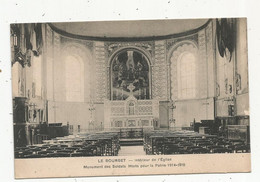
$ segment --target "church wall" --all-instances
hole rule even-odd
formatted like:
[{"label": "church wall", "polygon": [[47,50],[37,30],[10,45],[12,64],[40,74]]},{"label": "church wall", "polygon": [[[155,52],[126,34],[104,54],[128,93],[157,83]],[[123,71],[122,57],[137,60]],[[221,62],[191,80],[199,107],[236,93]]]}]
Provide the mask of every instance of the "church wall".
[{"label": "church wall", "polygon": [[90,112],[89,111],[89,105],[85,103],[74,102],[58,101],[52,102],[50,101],[48,105],[49,107],[49,123],[61,123],[66,126],[68,122],[70,124],[68,125],[73,125],[73,128],[75,132],[77,132],[78,126],[79,124],[80,126],[81,131],[86,131],[89,127]]},{"label": "church wall", "polygon": [[236,115],[239,116],[249,116],[249,104],[248,93],[244,94],[237,95],[236,100]]},{"label": "church wall", "polygon": [[152,98],[164,101],[169,99],[169,97],[168,90],[169,92],[168,86],[169,88],[168,79],[168,65],[166,59],[166,48],[165,41],[155,41],[154,54],[154,63],[152,66]]},{"label": "church wall", "polygon": [[159,105],[159,115],[160,127],[163,128],[168,128],[169,126],[169,102],[160,102]]},{"label": "church wall", "polygon": [[[233,53],[230,62],[226,56],[221,57],[219,53],[218,44],[217,40],[215,42],[216,46],[216,117],[227,117],[229,116],[228,109],[228,105],[234,104],[233,98],[234,92],[234,62],[235,58]],[[215,26],[215,30],[216,28],[216,24],[214,24]],[[216,40],[217,38],[217,36],[216,35]]]},{"label": "church wall", "polygon": [[[89,109],[90,107],[90,102],[93,101],[94,103],[93,119],[95,120],[94,127],[95,129],[99,129],[104,128],[104,107],[103,103],[104,99],[106,99],[108,95],[106,91],[108,86],[107,81],[107,67],[106,62],[108,62],[107,55],[105,55],[104,43],[100,42],[96,42],[70,39],[56,34],[56,45],[54,42],[52,49],[50,49],[49,58],[50,74],[49,78],[54,74],[54,83],[49,83],[50,87],[48,95],[49,95],[49,123],[59,122],[65,125],[69,122],[69,124],[74,126],[74,130],[77,131],[77,126],[80,125],[81,126],[81,130],[85,130],[89,129],[90,113]],[[84,60],[84,80],[89,79],[89,83],[84,82],[84,102],[66,102],[65,75],[64,54],[70,55],[74,53],[81,56]],[[87,49],[88,54],[83,54],[76,51],[78,50],[82,52],[81,50]],[[54,99],[51,94],[52,93],[52,89],[54,89]],[[55,69],[51,72],[52,65],[53,65]],[[53,81],[51,77],[47,80]],[[61,113],[66,113],[65,115]],[[54,116],[55,116],[56,114],[56,120]]]},{"label": "church wall", "polygon": [[237,30],[237,34],[236,43],[237,41],[236,50],[236,73],[241,76],[241,79],[238,79],[237,88],[237,94],[243,94],[248,93],[249,88],[248,85],[248,66],[247,47],[247,30],[246,26],[247,22],[246,19],[238,19],[236,25]]},{"label": "church wall", "polygon": [[215,97],[215,56],[214,33],[214,28],[213,23],[210,23],[208,27],[207,25],[205,32],[206,31],[206,48],[207,54],[206,53],[207,62],[206,60],[207,70],[207,98],[211,98]]},{"label": "church wall", "polygon": [[36,104],[34,107],[39,109],[44,107],[43,101],[41,100],[45,97],[44,95],[44,91],[45,85],[42,81],[40,76],[38,80],[35,80],[34,74],[36,74],[34,66],[37,63],[34,61],[40,61],[41,66],[42,64],[42,56],[37,57],[33,56],[32,55],[31,61],[31,65],[32,66],[23,68],[20,64],[16,62],[13,66],[12,69],[12,81],[13,87],[12,91],[14,97],[27,97],[28,99],[29,104]]},{"label": "church wall", "polygon": [[[187,36],[180,39],[167,40],[167,44],[169,45],[168,57],[170,64],[170,68],[172,69],[170,78],[171,88],[171,98],[174,102],[175,109],[173,111],[173,118],[175,121],[175,126],[182,127],[188,127],[194,119],[198,122],[202,120],[214,120],[214,106],[215,86],[215,82],[214,69],[215,67],[213,35],[213,26],[212,22],[203,29],[191,36]],[[185,51],[192,51],[193,53],[198,55],[195,65],[196,79],[195,83],[196,87],[196,97],[189,99],[183,99],[179,98],[178,94],[178,82],[177,71],[178,73],[177,63],[178,55]]]},{"label": "church wall", "polygon": [[54,77],[54,81],[53,85],[54,89],[54,97],[55,101],[64,101],[64,98],[66,98],[65,75],[65,71],[64,73],[65,67],[64,61],[62,58],[61,42],[61,38],[58,34],[54,33],[53,47],[54,57],[53,65],[54,67],[53,73]]},{"label": "church wall", "polygon": [[12,93],[13,97],[18,97],[20,95],[19,92],[19,82],[21,82],[21,80],[19,81],[20,76],[18,76],[22,74],[20,73],[21,67],[22,66],[18,63],[15,63],[12,68]]},{"label": "church wall", "polygon": [[249,114],[249,94],[248,73],[248,67],[247,46],[247,31],[246,27],[247,22],[246,19],[239,19],[236,24],[237,32],[237,36],[236,43],[237,41],[236,52],[236,88],[237,92],[236,101],[236,114],[239,116],[248,116]]},{"label": "church wall", "polygon": [[234,24],[235,28],[235,47],[230,62],[226,56],[222,57],[220,56],[216,40],[216,83],[217,81],[216,88],[216,117],[230,117],[230,113],[228,111],[228,106],[233,104],[234,108],[234,116],[249,116],[249,106],[248,83],[248,70],[247,47],[247,40],[246,19],[236,19]]},{"label": "church wall", "polygon": [[47,96],[47,100],[54,100],[53,88],[54,84],[53,79],[54,72],[53,67],[54,64],[53,59],[54,61],[53,53],[54,55],[53,46],[53,32],[49,26],[45,25],[46,34],[45,43],[45,59],[47,69],[45,74],[46,74]]},{"label": "church wall", "polygon": [[104,129],[104,104],[102,103],[96,103],[95,108],[95,113],[94,111],[95,117],[95,126],[94,126],[97,130],[101,129],[100,130]]},{"label": "church wall", "polygon": [[[93,94],[93,85],[95,84],[93,81],[93,75],[96,71],[92,69],[92,54],[91,50],[92,44],[88,41],[84,41],[72,40],[62,36],[54,32],[47,25],[47,30],[49,29],[46,34],[47,44],[46,56],[47,68],[47,80],[48,90],[47,99],[49,100],[48,111],[49,119],[49,123],[63,123],[65,126],[69,121],[69,124],[74,126],[74,130],[77,131],[78,124],[80,126],[82,131],[88,129],[88,123],[90,119],[90,115],[89,106],[91,95],[91,88]],[[80,102],[68,102],[66,96],[66,83],[65,60],[67,55],[71,55],[76,56],[83,61],[84,72],[84,99]],[[85,80],[89,80],[89,82],[85,81]]]},{"label": "church wall", "polygon": [[[32,113],[36,110],[37,114],[40,109],[41,111],[41,120],[38,113],[36,117],[37,119],[37,123],[46,121],[45,105],[44,100],[46,97],[46,82],[44,82],[44,78],[43,67],[45,66],[44,57],[43,53],[40,53],[37,54],[32,51],[36,52],[38,47],[36,45],[36,36],[34,30],[35,25],[27,24],[22,24],[24,25],[19,25],[15,26],[20,30],[16,33],[18,37],[18,43],[16,47],[23,56],[24,57],[23,61],[19,63],[13,54],[18,55],[18,52],[14,53],[14,47],[13,42],[11,39],[12,61],[13,65],[12,66],[12,81],[13,89],[12,87],[13,98],[18,97],[22,97],[27,98],[26,103],[27,103],[29,112]],[[30,35],[29,35],[31,43],[32,44],[30,49],[26,47],[25,36],[25,31],[26,27],[30,31]],[[28,119],[31,121],[25,121],[30,123],[33,119],[31,114]],[[44,52],[44,47],[39,48]],[[41,30],[44,31],[44,29]]]},{"label": "church wall", "polygon": [[96,77],[92,80],[95,84],[93,92],[93,96],[97,102],[104,102],[104,98],[105,100],[108,96],[109,98],[109,87],[110,89],[109,82],[110,84],[109,75],[109,62],[107,54],[107,52],[105,49],[105,47],[104,42],[94,42],[94,51],[93,49],[94,55],[94,62],[95,67],[93,70],[95,71],[93,75]]},{"label": "church wall", "polygon": [[214,103],[213,98],[209,99],[189,100],[177,102],[175,103],[176,107],[176,108],[174,111],[174,118],[176,122],[176,127],[186,127],[190,126],[190,123],[194,121],[199,122],[202,120],[214,120]]}]

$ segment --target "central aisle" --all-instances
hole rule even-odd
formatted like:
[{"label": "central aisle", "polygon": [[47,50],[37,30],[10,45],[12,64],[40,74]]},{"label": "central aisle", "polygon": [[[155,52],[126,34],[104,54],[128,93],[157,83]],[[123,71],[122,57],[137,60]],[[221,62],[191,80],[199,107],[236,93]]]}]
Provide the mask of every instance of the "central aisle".
[{"label": "central aisle", "polygon": [[133,156],[146,155],[145,151],[143,150],[143,146],[121,146],[120,150],[119,151],[118,156]]}]

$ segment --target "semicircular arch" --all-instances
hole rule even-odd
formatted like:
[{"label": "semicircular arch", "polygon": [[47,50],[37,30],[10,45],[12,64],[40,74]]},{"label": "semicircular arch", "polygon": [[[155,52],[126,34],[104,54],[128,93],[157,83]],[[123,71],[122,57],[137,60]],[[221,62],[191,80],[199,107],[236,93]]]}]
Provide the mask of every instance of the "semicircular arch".
[{"label": "semicircular arch", "polygon": [[[176,44],[176,45],[171,48],[168,54],[168,60],[170,67],[170,78],[171,82],[170,83],[171,95],[171,99],[174,100],[183,99],[181,92],[181,87],[180,89],[181,84],[180,77],[180,70],[178,69],[181,69],[178,63],[180,64],[180,58],[184,57],[183,56],[183,55],[192,54],[194,57],[194,64],[195,66],[197,65],[198,57],[198,48],[196,43],[192,41],[186,40]],[[192,71],[196,72],[193,74],[196,76],[197,74],[197,69],[195,68],[197,67],[192,67]],[[195,83],[194,83],[196,86],[197,78],[198,77],[195,77],[193,79]]]}]

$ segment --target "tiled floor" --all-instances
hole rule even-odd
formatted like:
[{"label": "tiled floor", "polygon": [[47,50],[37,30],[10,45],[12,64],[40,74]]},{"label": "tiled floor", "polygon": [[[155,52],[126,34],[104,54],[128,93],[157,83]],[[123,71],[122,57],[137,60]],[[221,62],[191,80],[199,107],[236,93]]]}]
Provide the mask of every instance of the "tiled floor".
[{"label": "tiled floor", "polygon": [[121,149],[119,151],[118,156],[133,156],[146,155],[144,149],[143,151],[143,146],[121,146]]}]

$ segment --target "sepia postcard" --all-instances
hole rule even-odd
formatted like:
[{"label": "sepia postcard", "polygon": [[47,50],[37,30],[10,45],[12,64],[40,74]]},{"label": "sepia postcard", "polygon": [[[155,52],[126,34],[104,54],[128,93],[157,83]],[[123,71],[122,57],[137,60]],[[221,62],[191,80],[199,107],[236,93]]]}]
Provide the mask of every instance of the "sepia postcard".
[{"label": "sepia postcard", "polygon": [[244,172],[251,172],[249,95],[247,41],[247,18],[209,18],[207,19],[185,19],[118,21],[32,23],[10,24],[12,76],[13,118],[15,178],[75,177],[164,174],[215,173]]}]

